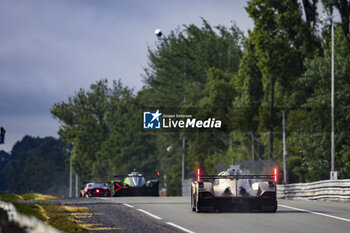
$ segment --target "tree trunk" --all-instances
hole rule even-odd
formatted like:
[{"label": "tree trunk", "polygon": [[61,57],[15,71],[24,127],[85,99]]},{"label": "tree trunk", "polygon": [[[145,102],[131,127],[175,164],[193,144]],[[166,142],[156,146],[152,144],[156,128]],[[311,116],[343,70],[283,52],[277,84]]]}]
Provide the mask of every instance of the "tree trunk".
[{"label": "tree trunk", "polygon": [[274,134],[273,130],[274,126],[274,93],[275,79],[272,75],[270,78],[270,119],[269,136],[269,153],[270,151],[269,158],[272,159],[273,159],[273,142]]},{"label": "tree trunk", "polygon": [[252,157],[252,161],[256,160],[255,159],[255,136],[253,131],[250,132],[251,138],[251,143]]}]

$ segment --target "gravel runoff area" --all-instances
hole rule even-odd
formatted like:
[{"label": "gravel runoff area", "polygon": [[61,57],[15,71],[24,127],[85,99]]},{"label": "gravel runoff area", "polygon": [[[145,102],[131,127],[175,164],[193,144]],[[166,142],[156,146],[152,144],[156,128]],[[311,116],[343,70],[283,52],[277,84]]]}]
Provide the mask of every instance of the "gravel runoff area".
[{"label": "gravel runoff area", "polygon": [[118,204],[106,201],[99,200],[99,198],[72,198],[70,199],[62,199],[39,201],[23,201],[23,203],[39,203],[37,202],[51,203],[69,205],[75,205],[79,207],[85,207],[89,208],[89,212],[84,214],[79,214],[74,217],[82,223],[80,224],[85,224],[90,228],[85,232],[102,233],[122,232],[159,233],[174,233],[180,231],[162,222],[150,217],[136,210],[123,205],[124,204]]}]

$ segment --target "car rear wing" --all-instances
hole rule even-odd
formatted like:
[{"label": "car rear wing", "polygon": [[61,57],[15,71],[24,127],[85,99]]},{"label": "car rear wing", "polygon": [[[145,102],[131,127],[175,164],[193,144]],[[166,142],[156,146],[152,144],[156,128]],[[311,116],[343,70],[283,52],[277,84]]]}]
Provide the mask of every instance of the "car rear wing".
[{"label": "car rear wing", "polygon": [[273,175],[232,175],[201,175],[200,169],[197,169],[197,182],[204,181],[202,180],[219,179],[258,179],[271,180],[277,183],[278,174],[277,172],[277,168],[275,168],[273,172]]},{"label": "car rear wing", "polygon": [[216,175],[200,175],[199,178],[202,179],[269,179],[273,180],[274,179],[274,175],[222,175],[224,176]]},{"label": "car rear wing", "polygon": [[146,180],[146,178],[149,179],[159,179],[159,176],[151,175],[145,175],[147,176],[143,175],[139,176],[140,175],[117,175],[113,177],[115,178],[119,178],[134,177],[144,177]]},{"label": "car rear wing", "polygon": [[82,184],[80,184],[82,188],[86,188],[84,187],[89,183],[96,183],[103,184],[101,183],[106,184],[107,184],[109,188],[110,186],[110,181],[91,181],[93,182],[89,181],[83,181]]},{"label": "car rear wing", "polygon": [[85,185],[89,183],[104,183],[108,184],[111,182],[109,181],[83,181],[82,183]]}]

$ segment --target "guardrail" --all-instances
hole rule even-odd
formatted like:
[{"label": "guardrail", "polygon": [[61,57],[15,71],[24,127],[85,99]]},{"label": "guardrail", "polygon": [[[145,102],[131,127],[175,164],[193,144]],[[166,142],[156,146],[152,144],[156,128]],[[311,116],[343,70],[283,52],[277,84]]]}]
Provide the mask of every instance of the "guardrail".
[{"label": "guardrail", "polygon": [[48,225],[47,225],[36,218],[32,216],[28,216],[18,213],[15,207],[10,203],[0,201],[0,212],[1,216],[0,221],[0,232],[22,232],[45,233],[61,233],[57,230]]},{"label": "guardrail", "polygon": [[191,187],[192,179],[186,179],[182,181],[182,196],[189,196],[187,197],[191,196]]},{"label": "guardrail", "polygon": [[328,180],[320,181],[309,183],[302,183],[281,185],[277,185],[277,198],[286,199],[290,199],[313,200],[345,200],[350,199],[350,179],[346,179],[342,180]]}]

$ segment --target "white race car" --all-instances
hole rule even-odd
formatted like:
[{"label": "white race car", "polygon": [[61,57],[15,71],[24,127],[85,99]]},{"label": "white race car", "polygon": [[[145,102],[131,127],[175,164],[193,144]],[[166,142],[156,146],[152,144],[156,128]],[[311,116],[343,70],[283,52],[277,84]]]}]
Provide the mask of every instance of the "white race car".
[{"label": "white race car", "polygon": [[217,175],[200,175],[200,169],[197,169],[197,181],[192,182],[191,191],[191,207],[193,211],[200,212],[225,211],[242,211],[265,212],[276,212],[277,208],[276,190],[277,174],[277,169],[273,169],[273,175],[249,175],[244,171],[235,166],[230,168],[225,171],[221,172]]}]

